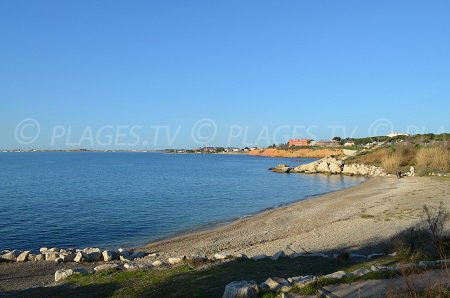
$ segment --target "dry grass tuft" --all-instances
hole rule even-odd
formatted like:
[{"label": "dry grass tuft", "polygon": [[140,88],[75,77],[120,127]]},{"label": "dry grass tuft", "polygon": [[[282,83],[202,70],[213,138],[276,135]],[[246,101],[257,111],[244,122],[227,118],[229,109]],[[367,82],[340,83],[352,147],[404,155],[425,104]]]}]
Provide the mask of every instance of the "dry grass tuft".
[{"label": "dry grass tuft", "polygon": [[387,172],[393,174],[400,170],[400,168],[402,160],[402,156],[397,153],[391,153],[382,161],[383,167]]},{"label": "dry grass tuft", "polygon": [[417,168],[420,173],[441,172],[449,172],[450,168],[450,151],[443,147],[431,147],[429,148],[424,148],[418,151],[415,159]]}]

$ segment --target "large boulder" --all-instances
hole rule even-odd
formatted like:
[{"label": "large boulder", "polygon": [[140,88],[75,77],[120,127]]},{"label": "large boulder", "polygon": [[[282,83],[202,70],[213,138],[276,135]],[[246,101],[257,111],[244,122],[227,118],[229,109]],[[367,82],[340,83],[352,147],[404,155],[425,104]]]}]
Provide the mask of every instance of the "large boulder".
[{"label": "large boulder", "polygon": [[102,254],[102,257],[104,261],[108,262],[113,260],[117,260],[119,259],[119,255],[116,251],[104,250]]},{"label": "large boulder", "polygon": [[257,284],[253,281],[237,281],[229,283],[227,286],[226,284],[225,290],[223,296],[223,298],[254,298],[258,297],[259,289]]},{"label": "large boulder", "polygon": [[60,253],[59,256],[61,258],[62,262],[66,263],[69,262],[74,262],[76,255],[75,253],[65,252],[64,253]]},{"label": "large boulder", "polygon": [[85,252],[81,251],[79,251],[78,253],[77,251],[76,257],[75,255],[74,261],[78,263],[87,262],[89,261],[89,257]]},{"label": "large boulder", "polygon": [[77,275],[75,274],[83,275],[87,275],[88,273],[88,271],[86,269],[82,268],[76,268],[74,269],[60,269],[55,272],[55,281],[58,282],[63,280],[72,275]]},{"label": "large boulder", "polygon": [[1,255],[0,260],[3,261],[8,261],[15,262],[20,254],[20,252],[15,250],[4,253],[4,254]]},{"label": "large boulder", "polygon": [[45,260],[50,261],[55,261],[58,257],[59,259],[59,252],[58,252],[47,250],[45,253]]},{"label": "large boulder", "polygon": [[32,251],[25,251],[21,253],[20,253],[18,257],[17,258],[17,262],[24,262],[28,261],[28,258],[31,252]]},{"label": "large boulder", "polygon": [[82,251],[86,254],[87,254],[88,258],[88,262],[96,262],[101,261],[102,255],[102,251],[98,248],[87,248]]}]

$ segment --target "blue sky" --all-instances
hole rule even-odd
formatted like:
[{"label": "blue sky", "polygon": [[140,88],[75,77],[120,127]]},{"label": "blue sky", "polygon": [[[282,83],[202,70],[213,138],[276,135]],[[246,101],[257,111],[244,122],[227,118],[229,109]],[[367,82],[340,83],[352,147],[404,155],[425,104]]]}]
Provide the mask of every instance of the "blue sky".
[{"label": "blue sky", "polygon": [[[365,136],[373,132],[384,134],[390,130],[432,132],[450,131],[450,1],[129,1],[0,1],[0,148],[59,147],[124,147],[137,148],[196,147],[200,144],[241,146],[254,143],[261,146],[281,141],[290,136],[307,136],[325,140],[333,136]],[[17,140],[17,126],[23,119],[33,118],[40,124],[39,136],[29,144]],[[119,145],[89,140],[98,136],[107,141],[110,133],[122,141]],[[209,119],[215,124],[192,133],[201,119]],[[19,130],[24,136],[33,136],[33,127]],[[155,126],[167,127],[155,137]]]}]

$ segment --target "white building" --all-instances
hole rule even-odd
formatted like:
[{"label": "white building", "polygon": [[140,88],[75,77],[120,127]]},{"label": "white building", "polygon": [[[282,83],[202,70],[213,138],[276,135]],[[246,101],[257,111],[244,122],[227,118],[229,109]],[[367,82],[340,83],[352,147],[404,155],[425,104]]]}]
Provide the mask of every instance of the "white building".
[{"label": "white building", "polygon": [[387,135],[387,136],[391,138],[399,136],[409,136],[409,134],[402,133],[398,132],[392,132]]}]

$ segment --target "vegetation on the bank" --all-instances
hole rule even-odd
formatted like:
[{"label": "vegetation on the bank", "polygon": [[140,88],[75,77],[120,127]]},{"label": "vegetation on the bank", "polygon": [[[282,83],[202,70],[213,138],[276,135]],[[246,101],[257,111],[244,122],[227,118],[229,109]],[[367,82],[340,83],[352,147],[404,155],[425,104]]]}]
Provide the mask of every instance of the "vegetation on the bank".
[{"label": "vegetation on the bank", "polygon": [[409,142],[401,142],[389,146],[376,149],[363,151],[357,155],[347,159],[347,163],[359,163],[370,164],[383,167],[388,172],[393,174],[398,171],[407,171],[410,166],[414,166],[418,175],[425,175],[431,173],[448,173],[450,170],[450,143],[442,142],[438,142],[430,145],[416,144]]}]

